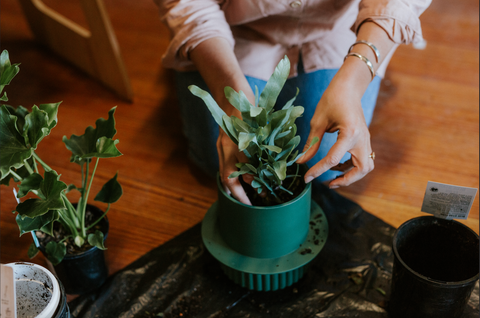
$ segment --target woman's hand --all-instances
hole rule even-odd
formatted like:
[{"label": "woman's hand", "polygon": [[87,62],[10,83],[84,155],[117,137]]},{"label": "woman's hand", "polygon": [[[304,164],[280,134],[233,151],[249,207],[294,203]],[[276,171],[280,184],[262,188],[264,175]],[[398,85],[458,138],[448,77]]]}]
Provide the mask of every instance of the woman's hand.
[{"label": "woman's hand", "polygon": [[[335,76],[319,102],[310,124],[311,130],[306,145],[309,145],[314,136],[321,139],[326,132],[330,133],[338,131],[338,139],[324,158],[308,170],[305,176],[305,181],[309,182],[330,169],[344,171],[344,175],[330,182],[330,188],[337,188],[341,186],[347,186],[362,178],[374,168],[374,157],[370,142],[370,137],[361,106],[361,99],[372,79],[372,74],[364,61],[355,57],[348,57]],[[358,31],[357,40],[367,41],[374,44],[380,53],[380,58],[376,59],[370,47],[363,44],[358,44],[354,46],[352,51],[368,58],[376,71],[385,58],[394,46],[394,43],[383,29],[373,22],[368,21],[363,23]],[[304,163],[311,159],[319,149],[320,143],[316,143],[303,157],[298,160],[299,163]],[[348,151],[353,158],[340,165],[340,160]]]},{"label": "woman's hand", "polygon": [[252,205],[240,182],[239,177],[233,178],[228,178],[232,173],[238,171],[238,168],[234,165],[239,162],[248,162],[248,160],[244,154],[238,151],[238,146],[233,142],[230,139],[223,130],[221,130],[217,142],[217,149],[219,157],[219,167],[220,179],[226,193],[231,194],[239,201],[248,205]]},{"label": "woman's hand", "polygon": [[[254,94],[238,64],[232,48],[226,40],[222,38],[210,38],[201,43],[194,49],[190,52],[190,56],[209,88],[214,99],[229,117],[233,115],[242,119],[241,113],[232,106],[225,97],[224,90],[225,86],[230,86],[236,91],[243,91],[252,104],[254,101]],[[237,145],[220,129],[220,133],[216,144],[219,157],[219,170],[222,183],[226,192],[233,195],[236,199],[245,204],[251,205],[238,177],[229,179],[230,174],[238,170],[235,164],[239,162],[249,162],[243,153],[239,152]]]},{"label": "woman's hand", "polygon": [[[310,134],[306,143],[307,148],[311,141],[316,136],[322,139],[324,133],[332,133],[338,131],[338,138],[336,143],[332,147],[324,158],[308,170],[305,176],[305,181],[309,182],[330,169],[338,170],[346,172],[343,176],[336,179],[329,183],[330,188],[337,188],[341,186],[347,186],[360,179],[374,169],[374,162],[369,156],[372,152],[370,141],[370,135],[364,117],[361,105],[361,94],[353,89],[355,88],[348,89],[346,81],[336,78],[332,82],[321,98],[310,124],[311,128]],[[304,163],[311,159],[319,149],[320,142],[314,145],[305,155],[298,160],[299,163]],[[351,159],[340,165],[340,160],[344,156],[347,151],[352,155]]]}]

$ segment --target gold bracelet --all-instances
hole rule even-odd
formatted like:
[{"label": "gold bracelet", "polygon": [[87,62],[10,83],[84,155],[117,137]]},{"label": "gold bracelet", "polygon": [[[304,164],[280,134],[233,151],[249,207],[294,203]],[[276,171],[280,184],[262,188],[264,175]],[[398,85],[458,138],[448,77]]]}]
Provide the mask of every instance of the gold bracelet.
[{"label": "gold bracelet", "polygon": [[378,63],[380,58],[380,53],[378,49],[371,43],[363,40],[359,40],[357,41],[351,45],[348,51],[348,53],[350,53],[353,47],[358,44],[364,44],[370,47],[374,54],[376,59],[377,64]]},{"label": "gold bracelet", "polygon": [[360,54],[352,52],[353,53],[349,53],[345,56],[344,61],[345,61],[347,57],[352,56],[356,57],[365,62],[368,67],[370,71],[372,76],[372,80],[373,80],[375,76],[375,72],[373,66],[373,65],[367,58]]}]

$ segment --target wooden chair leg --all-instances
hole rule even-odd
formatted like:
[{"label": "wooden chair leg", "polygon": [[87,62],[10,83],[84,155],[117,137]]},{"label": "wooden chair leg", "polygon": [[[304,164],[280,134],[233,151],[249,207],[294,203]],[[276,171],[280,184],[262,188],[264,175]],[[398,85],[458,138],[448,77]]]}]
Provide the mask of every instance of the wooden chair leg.
[{"label": "wooden chair leg", "polygon": [[19,0],[32,32],[37,40],[65,59],[101,82],[114,91],[121,97],[129,101],[133,100],[133,93],[115,34],[102,0],[81,0],[82,7],[90,30],[84,28],[48,7],[40,0]]}]

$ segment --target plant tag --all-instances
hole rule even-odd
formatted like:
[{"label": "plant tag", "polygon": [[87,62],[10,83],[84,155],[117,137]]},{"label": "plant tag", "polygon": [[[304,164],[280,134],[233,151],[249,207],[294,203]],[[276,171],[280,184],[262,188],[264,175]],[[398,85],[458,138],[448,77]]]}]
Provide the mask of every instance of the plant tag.
[{"label": "plant tag", "polygon": [[433,182],[429,181],[426,189],[421,211],[432,214],[437,217],[450,220],[453,219],[467,219],[469,213],[477,192],[477,188],[471,188]]},{"label": "plant tag", "polygon": [[1,288],[0,292],[1,294],[1,306],[0,317],[5,318],[12,318],[17,317],[16,312],[16,303],[14,273],[13,268],[2,264],[1,267],[1,278],[0,276]]}]

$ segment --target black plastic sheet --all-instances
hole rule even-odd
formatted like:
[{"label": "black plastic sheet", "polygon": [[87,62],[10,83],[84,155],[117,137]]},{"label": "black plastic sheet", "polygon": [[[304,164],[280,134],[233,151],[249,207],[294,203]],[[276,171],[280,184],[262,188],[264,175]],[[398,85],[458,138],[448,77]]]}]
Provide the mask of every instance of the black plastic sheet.
[{"label": "black plastic sheet", "polygon": [[[311,267],[299,282],[280,291],[268,292],[250,291],[233,283],[223,274],[218,263],[203,246],[200,223],[164,244],[154,249],[108,279],[102,287],[95,291],[77,298],[68,304],[73,317],[113,317],[117,318],[144,317],[207,317],[211,318],[230,317],[376,317],[388,317],[387,310],[393,261],[392,240],[395,229],[367,212],[358,205],[325,187],[314,189],[314,199],[324,210],[329,222],[329,236],[325,247],[311,263]],[[479,288],[477,283],[463,316],[469,318],[479,317]]]}]

